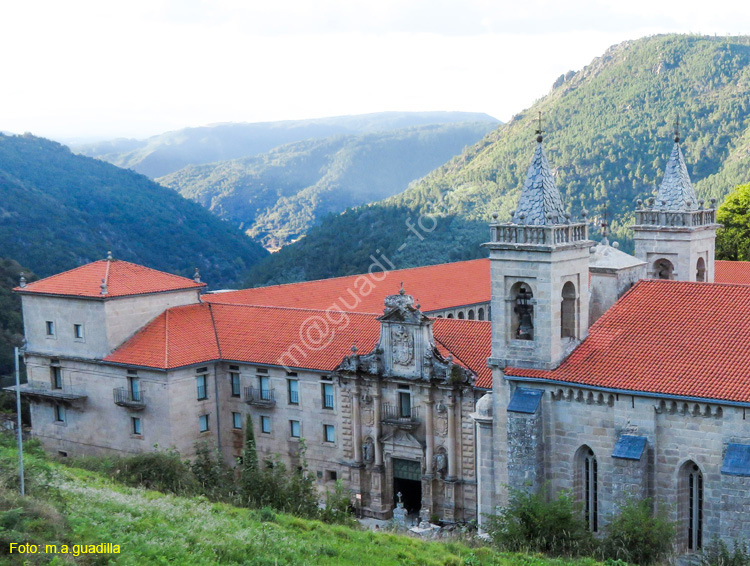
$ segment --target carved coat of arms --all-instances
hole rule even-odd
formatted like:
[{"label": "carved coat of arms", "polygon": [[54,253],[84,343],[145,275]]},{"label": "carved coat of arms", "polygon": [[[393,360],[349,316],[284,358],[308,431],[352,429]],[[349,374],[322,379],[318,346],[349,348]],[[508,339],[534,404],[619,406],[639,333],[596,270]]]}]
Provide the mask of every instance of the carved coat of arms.
[{"label": "carved coat of arms", "polygon": [[393,355],[393,363],[401,365],[409,365],[414,358],[414,340],[412,335],[404,326],[398,325],[391,330],[391,340]]}]

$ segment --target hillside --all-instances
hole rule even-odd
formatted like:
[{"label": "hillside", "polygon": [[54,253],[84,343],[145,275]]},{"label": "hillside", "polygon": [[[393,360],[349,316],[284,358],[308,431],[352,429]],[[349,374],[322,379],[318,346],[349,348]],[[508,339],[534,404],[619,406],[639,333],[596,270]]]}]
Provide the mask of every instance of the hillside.
[{"label": "hillside", "polygon": [[121,139],[78,146],[72,148],[78,153],[104,160],[124,168],[128,168],[153,178],[166,175],[191,164],[199,164],[223,161],[264,153],[277,146],[313,138],[322,138],[342,134],[359,134],[404,128],[420,125],[472,121],[485,122],[497,124],[497,120],[485,114],[457,112],[385,112],[363,115],[331,117],[318,119],[252,123],[231,123],[183,129],[154,136],[145,140]]},{"label": "hillside", "polygon": [[[487,547],[472,548],[461,542],[428,542],[400,535],[360,530],[275,513],[269,508],[255,510],[208,502],[205,497],[179,497],[122,485],[101,475],[49,461],[34,443],[27,445],[25,455],[28,497],[22,499],[14,492],[16,457],[13,438],[2,432],[0,446],[0,564],[103,564],[140,566],[145,564],[282,566],[286,565],[395,566],[411,565],[444,566],[598,566],[593,559],[558,559],[497,552]],[[72,555],[72,545],[119,544],[119,553]],[[40,544],[42,549],[35,555],[8,554],[10,542]],[[56,545],[58,557],[44,553],[47,544]],[[67,557],[61,554],[63,545],[68,545],[71,552]]]},{"label": "hillside", "polygon": [[13,356],[13,347],[22,345],[23,335],[23,327],[20,297],[12,293],[12,289],[19,284],[20,273],[23,273],[29,283],[37,278],[32,272],[12,260],[0,257],[0,377],[11,375],[14,369]]},{"label": "hillside", "polygon": [[[635,199],[650,197],[663,177],[665,164],[672,147],[672,132],[676,114],[680,115],[682,146],[694,184],[701,196],[722,198],[732,187],[750,180],[750,37],[653,36],[613,46],[581,71],[559,76],[549,94],[405,192],[379,203],[327,218],[302,240],[271,256],[253,271],[249,284],[318,278],[366,271],[369,255],[380,249],[400,268],[482,255],[478,245],[488,237],[487,223],[494,211],[506,220],[514,208],[534,148],[533,135],[539,110],[543,113],[546,152],[556,173],[556,181],[571,212],[576,216],[585,205],[595,221],[606,204],[615,239],[622,241],[624,250],[632,249],[627,226],[632,222]],[[428,209],[438,215],[438,230],[421,238],[407,230],[404,220]],[[338,256],[335,264],[326,259],[332,255]]]},{"label": "hillside", "polygon": [[213,287],[233,284],[267,253],[228,223],[220,220],[198,205],[134,172],[121,169],[104,162],[71,153],[66,146],[26,134],[21,136],[0,136],[0,249],[4,256],[11,257],[43,277],[104,257],[110,249],[116,258],[136,262],[161,270],[188,276],[198,267],[206,281]]},{"label": "hillside", "polygon": [[270,250],[278,249],[303,235],[325,214],[382,199],[400,192],[412,181],[426,174],[479,140],[497,125],[490,122],[461,123],[432,125],[360,135],[340,135],[322,139],[313,139],[282,146],[262,155],[224,162],[187,167],[170,175],[158,178],[158,182],[201,204],[222,218],[230,220]]}]

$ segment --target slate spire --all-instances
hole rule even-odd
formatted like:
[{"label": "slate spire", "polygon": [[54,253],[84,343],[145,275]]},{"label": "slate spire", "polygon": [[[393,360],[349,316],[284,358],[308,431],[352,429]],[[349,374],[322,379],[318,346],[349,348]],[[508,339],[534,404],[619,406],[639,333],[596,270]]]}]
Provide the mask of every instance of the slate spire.
[{"label": "slate spire", "polygon": [[531,161],[516,210],[513,216],[513,223],[529,225],[562,224],[567,222],[561,196],[557,188],[547,159],[543,149],[543,141],[540,117],[540,123],[536,133],[537,146]]},{"label": "slate spire", "polygon": [[656,201],[652,209],[660,211],[687,211],[699,209],[698,200],[691,182],[680,146],[679,127],[679,116],[676,125],[673,149],[666,167],[665,175],[657,193]]}]

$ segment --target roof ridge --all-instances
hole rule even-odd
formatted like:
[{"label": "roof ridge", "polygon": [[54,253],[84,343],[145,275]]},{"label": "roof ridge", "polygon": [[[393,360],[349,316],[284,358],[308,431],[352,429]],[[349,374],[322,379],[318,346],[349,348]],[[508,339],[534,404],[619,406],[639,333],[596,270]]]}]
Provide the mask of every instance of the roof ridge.
[{"label": "roof ridge", "polygon": [[[226,291],[226,293],[236,293],[246,291],[250,291],[258,289],[264,289],[284,287],[296,285],[326,281],[332,281],[365,275],[371,275],[367,272],[363,273],[358,273],[327,278],[323,278],[310,280],[255,287],[251,287],[229,291]],[[484,261],[489,261],[489,258],[476,258],[476,259],[439,263],[435,264],[411,267],[404,267],[376,273],[395,273],[405,271],[413,271],[447,265]],[[225,293],[217,293],[215,295],[220,295]],[[207,294],[213,295],[211,292]]]},{"label": "roof ridge", "polygon": [[165,368],[169,368],[169,312],[170,308],[165,311],[165,350],[164,355],[165,365],[164,363]]},{"label": "roof ridge", "polygon": [[208,308],[211,320],[217,347],[219,360],[223,358],[221,350],[221,346],[216,325],[216,323],[213,312],[212,307],[210,303],[208,303]]},{"label": "roof ridge", "polygon": [[[294,307],[287,307],[271,305],[252,304],[214,301],[204,301],[200,304],[212,304],[231,307],[240,307],[259,308],[290,311],[311,312],[322,313],[329,312],[330,309],[317,309]],[[350,315],[377,316],[382,316],[382,313],[376,312],[371,313],[363,312],[339,310],[330,312],[342,312]],[[171,307],[175,309],[180,307]]]}]

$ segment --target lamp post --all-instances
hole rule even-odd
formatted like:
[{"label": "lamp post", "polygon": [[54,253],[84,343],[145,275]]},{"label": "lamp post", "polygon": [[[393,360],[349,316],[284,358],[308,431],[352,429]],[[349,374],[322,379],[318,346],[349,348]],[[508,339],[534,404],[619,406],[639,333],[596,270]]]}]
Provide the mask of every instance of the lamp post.
[{"label": "lamp post", "polygon": [[20,391],[20,377],[19,358],[20,352],[18,347],[14,347],[14,361],[15,375],[16,395],[17,421],[17,437],[18,449],[19,467],[20,489],[20,493],[23,497],[25,494],[24,475],[23,456],[22,433],[21,402]]}]

